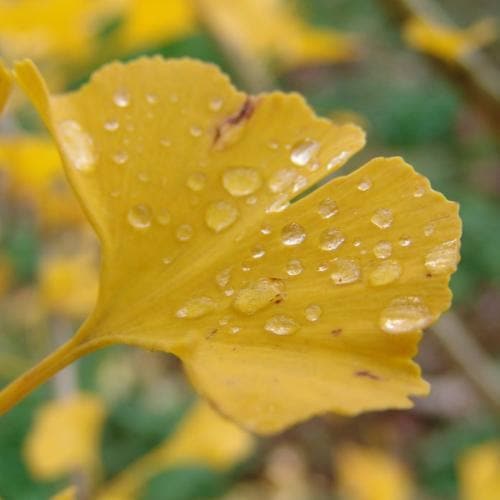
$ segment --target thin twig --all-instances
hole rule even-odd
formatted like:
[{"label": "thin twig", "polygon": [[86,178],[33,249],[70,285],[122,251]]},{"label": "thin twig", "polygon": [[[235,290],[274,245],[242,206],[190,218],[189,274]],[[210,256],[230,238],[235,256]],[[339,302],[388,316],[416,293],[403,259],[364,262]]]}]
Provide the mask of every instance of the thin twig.
[{"label": "thin twig", "polygon": [[474,386],[478,392],[490,406],[495,413],[500,414],[500,372],[486,353],[468,330],[463,322],[457,314],[450,312],[442,317],[432,328],[433,333],[454,363],[458,366]]}]

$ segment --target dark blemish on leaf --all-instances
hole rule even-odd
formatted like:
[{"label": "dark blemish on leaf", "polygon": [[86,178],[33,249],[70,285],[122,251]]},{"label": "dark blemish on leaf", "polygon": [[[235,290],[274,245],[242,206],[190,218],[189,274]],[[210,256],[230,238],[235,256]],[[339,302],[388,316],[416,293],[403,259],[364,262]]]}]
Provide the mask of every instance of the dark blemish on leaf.
[{"label": "dark blemish on leaf", "polygon": [[210,338],[217,333],[218,329],[216,328],[209,332],[209,334],[204,338],[208,339]]},{"label": "dark blemish on leaf", "polygon": [[364,377],[369,378],[373,380],[381,380],[381,378],[367,370],[358,370],[360,371],[356,371],[354,374],[359,377]]},{"label": "dark blemish on leaf", "polygon": [[338,336],[342,334],[342,329],[340,328],[336,328],[338,329],[334,329],[329,333],[334,336]]},{"label": "dark blemish on leaf", "polygon": [[216,127],[214,139],[214,144],[218,143],[222,136],[228,129],[232,127],[240,124],[244,121],[248,120],[254,112],[256,104],[256,99],[250,96],[245,100],[245,101],[240,109],[234,114],[226,118],[221,124]]},{"label": "dark blemish on leaf", "polygon": [[433,275],[430,273],[426,273],[426,277],[429,278],[431,278]]}]

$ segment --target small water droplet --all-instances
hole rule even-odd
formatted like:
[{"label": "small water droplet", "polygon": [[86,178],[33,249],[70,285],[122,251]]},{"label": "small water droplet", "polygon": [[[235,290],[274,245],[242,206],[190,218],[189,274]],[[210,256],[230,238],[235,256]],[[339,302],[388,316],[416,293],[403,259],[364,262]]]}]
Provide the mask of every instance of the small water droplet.
[{"label": "small water droplet", "polygon": [[216,308],[217,304],[214,300],[209,297],[201,296],[203,297],[196,297],[189,300],[180,308],[176,311],[175,316],[182,319],[194,319],[199,318],[206,315],[211,312]]},{"label": "small water droplet", "polygon": [[413,194],[413,195],[415,198],[419,198],[423,196],[425,194],[426,190],[425,186],[418,186],[415,190]]},{"label": "small water droplet", "polygon": [[258,245],[252,249],[251,254],[253,259],[259,259],[265,256],[265,250],[262,246]]},{"label": "small water droplet", "polygon": [[399,239],[399,245],[402,247],[408,247],[412,244],[412,240],[408,237],[404,236]]},{"label": "small water droplet", "polygon": [[287,194],[283,193],[276,197],[272,203],[266,208],[266,213],[277,213],[282,212],[288,208],[290,204]]},{"label": "small water droplet", "polygon": [[329,269],[329,265],[326,263],[320,263],[317,267],[317,271],[320,272],[325,272]]},{"label": "small water droplet", "polygon": [[358,185],[358,190],[362,191],[364,192],[369,190],[372,186],[372,180],[366,177],[362,179]]},{"label": "small water droplet", "polygon": [[258,311],[272,304],[281,302],[285,296],[285,285],[282,280],[275,278],[260,278],[258,280],[248,283],[237,292],[232,306],[237,310],[245,314],[250,315],[254,314]]},{"label": "small water droplet", "polygon": [[238,209],[232,204],[226,201],[219,201],[213,203],[208,206],[205,215],[205,221],[208,227],[217,233],[226,229],[232,225],[237,219],[239,215]]},{"label": "small water droplet", "polygon": [[319,320],[322,314],[322,308],[317,304],[311,304],[305,308],[304,313],[307,320],[311,322],[315,322]]},{"label": "small water droplet", "polygon": [[426,256],[425,261],[425,268],[430,272],[434,274],[441,274],[453,272],[456,268],[459,259],[458,240],[450,240],[434,247]]},{"label": "small water droplet", "polygon": [[153,105],[157,103],[158,101],[158,97],[156,94],[152,93],[148,93],[147,95],[146,93],[146,100],[149,104]]},{"label": "small water droplet", "polygon": [[163,257],[162,260],[163,264],[168,265],[172,263],[173,259],[170,257]]},{"label": "small water droplet", "polygon": [[288,316],[282,315],[277,315],[268,319],[265,324],[264,327],[265,330],[271,333],[282,336],[289,335],[294,333],[298,330],[300,325],[293,319]]},{"label": "small water droplet", "polygon": [[116,91],[113,97],[113,101],[115,105],[121,108],[124,108],[129,106],[130,102],[130,94],[124,90],[119,90],[117,91]]},{"label": "small water droplet", "polygon": [[259,199],[255,196],[250,196],[245,199],[245,203],[250,206],[252,206],[256,204],[258,200]]},{"label": "small water droplet", "polygon": [[203,131],[202,130],[199,126],[194,125],[190,127],[190,134],[194,137],[199,137],[201,136]]},{"label": "small water droplet", "polygon": [[320,234],[319,243],[320,249],[328,251],[333,251],[340,247],[344,242],[345,238],[341,231],[335,228],[330,228],[325,230]]},{"label": "small water droplet", "polygon": [[207,177],[205,173],[199,172],[194,172],[188,176],[186,183],[187,187],[193,191],[197,192],[201,191],[205,188]]},{"label": "small water droplet", "polygon": [[140,182],[146,183],[150,181],[150,178],[149,173],[145,172],[139,172],[137,176]]},{"label": "small water droplet", "polygon": [[320,167],[320,163],[317,161],[315,161],[311,163],[307,166],[307,169],[311,172],[316,172]]},{"label": "small water droplet", "polygon": [[119,122],[116,120],[109,120],[105,122],[104,125],[105,130],[112,132],[118,130],[119,126]]},{"label": "small water droplet", "polygon": [[343,151],[331,159],[328,163],[326,167],[328,171],[329,171],[335,168],[339,165],[349,157],[349,153],[347,151]]},{"label": "small water droplet", "polygon": [[295,276],[300,275],[303,271],[303,267],[302,262],[298,259],[293,259],[289,261],[288,262],[286,266],[286,271],[289,276]]},{"label": "small water droplet", "polygon": [[319,149],[320,144],[316,141],[310,139],[306,139],[295,144],[291,152],[290,158],[293,163],[298,166],[303,166],[307,165],[314,155]]},{"label": "small water droplet", "polygon": [[124,151],[119,151],[112,156],[112,158],[115,164],[120,165],[124,165],[128,160],[128,154]]},{"label": "small water droplet", "polygon": [[435,224],[433,223],[429,224],[424,228],[424,235],[428,237],[432,235],[434,233],[435,229]]},{"label": "small water droplet", "polygon": [[322,219],[326,219],[330,218],[338,212],[338,208],[336,202],[330,198],[326,198],[321,201],[318,207],[318,212]]},{"label": "small water droplet", "polygon": [[401,266],[399,262],[395,260],[389,260],[382,262],[370,273],[369,278],[370,283],[374,286],[383,286],[392,283],[398,279],[402,275],[402,270]]},{"label": "small water droplet", "polygon": [[266,224],[262,226],[260,230],[261,234],[266,235],[267,235],[271,234],[272,230],[271,226],[267,224]]},{"label": "small water droplet", "polygon": [[243,262],[242,261],[241,268],[243,272],[250,272],[252,268],[252,262],[248,260],[247,260]]},{"label": "small water droplet", "polygon": [[269,141],[268,144],[269,149],[273,150],[277,150],[279,148],[279,144],[275,141]]},{"label": "small water droplet", "polygon": [[304,241],[306,237],[306,233],[304,228],[300,225],[296,223],[290,223],[283,227],[281,234],[281,239],[283,244],[287,246],[295,246],[300,244]]},{"label": "small water droplet", "polygon": [[262,183],[261,175],[255,168],[249,167],[234,167],[226,170],[223,175],[222,180],[223,185],[227,192],[233,196],[238,197],[250,195],[257,191],[261,187]]},{"label": "small water droplet", "polygon": [[209,108],[210,110],[215,112],[220,110],[222,108],[223,104],[223,99],[219,97],[215,97],[211,99],[209,103]]},{"label": "small water droplet", "polygon": [[268,186],[271,191],[275,193],[279,193],[288,190],[292,188],[297,178],[298,174],[294,170],[290,169],[280,169],[271,176],[268,181]]},{"label": "small water droplet", "polygon": [[221,288],[225,288],[229,284],[231,277],[231,268],[227,268],[223,270],[216,274],[215,279],[216,284]]},{"label": "small water droplet", "polygon": [[171,140],[166,138],[162,138],[161,140],[160,138],[160,144],[165,147],[170,147],[171,145]]},{"label": "small water droplet", "polygon": [[129,222],[134,228],[139,229],[144,229],[149,228],[151,224],[152,214],[151,208],[146,204],[137,204],[130,209],[127,217]]},{"label": "small water droplet", "polygon": [[361,273],[359,266],[355,260],[352,259],[336,258],[332,260],[332,272],[329,276],[335,285],[342,285],[354,283],[360,279]]},{"label": "small water droplet", "polygon": [[176,231],[176,237],[179,241],[184,242],[189,241],[192,237],[194,232],[192,226],[188,224],[183,224],[179,226],[178,227]]},{"label": "small water droplet", "polygon": [[164,208],[160,209],[159,209],[157,213],[156,218],[157,221],[160,225],[165,226],[169,224],[171,220],[171,215],[168,209]]},{"label": "small water droplet", "polygon": [[393,215],[392,210],[387,208],[383,208],[376,211],[372,217],[371,220],[372,223],[381,229],[386,229],[392,226],[393,220]]},{"label": "small water droplet", "polygon": [[386,259],[391,256],[392,252],[392,244],[388,241],[380,241],[374,246],[373,251],[374,254],[377,258],[382,259]]},{"label": "small water droplet", "polygon": [[382,311],[379,322],[381,329],[387,333],[396,334],[415,332],[428,326],[433,320],[433,316],[425,304],[417,297],[400,297],[393,300],[388,307]]},{"label": "small water droplet", "polygon": [[72,120],[68,120],[63,122],[59,125],[58,129],[64,152],[70,161],[71,165],[77,170],[81,172],[90,172],[95,169],[96,161],[94,151],[94,145],[91,136],[83,130],[81,126],[78,122]]},{"label": "small water droplet", "polygon": [[353,246],[356,247],[360,247],[362,244],[361,240],[357,239],[353,241]]}]

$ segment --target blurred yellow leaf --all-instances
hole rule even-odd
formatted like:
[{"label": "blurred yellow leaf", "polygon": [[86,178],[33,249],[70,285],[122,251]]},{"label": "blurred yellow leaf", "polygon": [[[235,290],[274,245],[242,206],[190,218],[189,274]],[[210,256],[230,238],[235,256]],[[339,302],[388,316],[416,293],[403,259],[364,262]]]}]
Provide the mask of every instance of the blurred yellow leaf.
[{"label": "blurred yellow leaf", "polygon": [[74,486],[70,486],[57,494],[51,497],[51,500],[77,500],[77,492],[75,487]]},{"label": "blurred yellow leaf", "polygon": [[9,72],[0,59],[0,113],[2,112],[6,104],[8,98],[10,94],[12,81],[11,77]]},{"label": "blurred yellow leaf", "polygon": [[40,480],[52,480],[78,469],[94,472],[100,463],[100,437],[105,414],[105,410],[101,401],[98,397],[84,393],[73,395],[66,399],[56,400],[47,403],[38,411],[24,445],[24,456],[26,464],[33,477]]},{"label": "blurred yellow leaf", "polygon": [[458,464],[458,471],[460,486],[460,498],[463,500],[498,500],[500,497],[500,441],[492,441],[474,447],[466,451],[461,457]]},{"label": "blurred yellow leaf", "polygon": [[413,17],[404,25],[403,34],[405,39],[409,45],[416,49],[430,54],[440,59],[450,62],[456,61],[467,55],[492,42],[497,38],[497,31],[494,19],[483,19],[467,29],[461,29],[436,23],[421,17]]},{"label": "blurred yellow leaf", "polygon": [[205,403],[201,402],[195,405],[181,423],[176,431],[157,447],[128,467],[107,485],[102,490],[96,497],[100,500],[127,500],[136,498],[139,491],[153,476],[173,466],[191,465],[195,464],[204,465],[219,470],[223,470],[229,468],[245,458],[252,450],[254,441],[251,435],[219,415]]},{"label": "blurred yellow leaf", "polygon": [[338,493],[346,500],[410,500],[414,494],[412,481],[406,469],[400,461],[386,452],[373,448],[358,446],[352,444],[340,448],[335,457],[336,472],[338,480]]},{"label": "blurred yellow leaf", "polygon": [[338,126],[316,117],[299,95],[278,93],[249,97],[235,90],[214,66],[195,61],[152,58],[108,65],[77,93],[50,97],[39,74],[31,63],[18,64],[16,76],[45,120],[62,153],[69,178],[102,242],[101,288],[97,308],[76,336],[65,346],[0,393],[0,410],[6,409],[42,380],[79,356],[108,344],[125,343],[170,352],[180,357],[194,386],[224,413],[256,432],[271,433],[316,414],[331,411],[351,415],[367,410],[411,407],[410,395],[427,394],[428,388],[411,358],[416,352],[421,330],[434,321],[450,304],[448,281],[457,264],[460,230],[456,204],[450,203],[400,158],[375,159],[348,176],[336,178],[293,204],[288,203],[346,162],[364,143],[364,133],[354,125]]},{"label": "blurred yellow leaf", "polygon": [[251,53],[256,57],[274,59],[282,66],[287,67],[310,63],[325,63],[351,60],[356,57],[358,49],[353,37],[328,30],[310,26],[291,8],[290,3],[283,0],[238,0],[195,0],[201,18],[211,29],[221,41],[238,52]]}]

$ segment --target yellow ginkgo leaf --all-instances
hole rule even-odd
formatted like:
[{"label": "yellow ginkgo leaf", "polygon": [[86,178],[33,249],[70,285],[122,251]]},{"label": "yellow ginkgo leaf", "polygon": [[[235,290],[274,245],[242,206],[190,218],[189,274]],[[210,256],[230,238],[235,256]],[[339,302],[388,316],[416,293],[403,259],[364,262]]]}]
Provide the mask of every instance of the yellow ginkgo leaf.
[{"label": "yellow ginkgo leaf", "polygon": [[348,445],[339,449],[335,457],[335,470],[338,480],[338,493],[347,500],[409,500],[414,497],[414,491],[413,483],[407,470],[401,462],[386,452],[378,449],[353,445]]},{"label": "yellow ginkgo leaf", "polygon": [[458,471],[460,486],[460,500],[497,500],[500,496],[500,441],[492,441],[474,447],[466,451],[460,458],[458,465]]},{"label": "yellow ginkgo leaf", "polygon": [[294,203],[290,203],[343,163],[364,145],[364,133],[354,125],[338,126],[316,117],[299,95],[278,93],[250,97],[236,91],[214,66],[191,60],[166,60],[155,58],[105,66],[79,92],[51,97],[39,73],[30,62],[17,65],[16,76],[45,120],[62,153],[69,178],[102,242],[102,265],[98,306],[74,339],[0,393],[0,410],[5,411],[28,391],[73,359],[99,347],[120,342],[173,353],[181,358],[193,385],[225,414],[258,432],[270,433],[319,413],[330,411],[351,415],[368,410],[411,407],[410,395],[427,394],[428,388],[412,360],[422,330],[450,305],[449,276],[457,266],[460,229],[457,206],[430,188],[429,183],[399,158],[373,160],[349,176],[337,178]]},{"label": "yellow ginkgo leaf", "polygon": [[24,447],[24,457],[28,468],[33,477],[43,480],[57,479],[63,475],[81,469],[91,473],[95,472],[100,462],[100,439],[105,413],[102,401],[96,396],[85,394],[75,394],[65,399],[55,400],[45,404],[37,413],[32,427],[26,439]]},{"label": "yellow ginkgo leaf", "polygon": [[461,29],[436,23],[421,17],[412,17],[406,23],[403,30],[404,37],[408,44],[416,49],[448,62],[455,62],[473,52],[490,43],[496,39],[497,35],[495,23],[494,19],[485,19],[466,29]]},{"label": "yellow ginkgo leaf", "polygon": [[288,67],[308,63],[324,63],[344,61],[353,59],[358,51],[354,38],[331,30],[320,29],[310,26],[291,8],[290,3],[283,0],[240,0],[236,2],[232,0],[194,0],[203,22],[207,24],[220,40],[242,53],[252,53],[254,57],[262,57],[276,60],[281,66]]},{"label": "yellow ginkgo leaf", "polygon": [[0,59],[0,113],[2,113],[8,98],[10,94],[12,81],[11,77],[9,72]]},{"label": "yellow ginkgo leaf", "polygon": [[127,500],[136,498],[139,491],[153,476],[173,466],[178,466],[198,464],[207,466],[217,470],[224,470],[234,465],[245,458],[252,450],[254,442],[252,436],[216,413],[208,404],[201,402],[195,405],[181,423],[176,432],[157,447],[128,467],[107,485],[102,490],[96,497],[100,500]]}]

